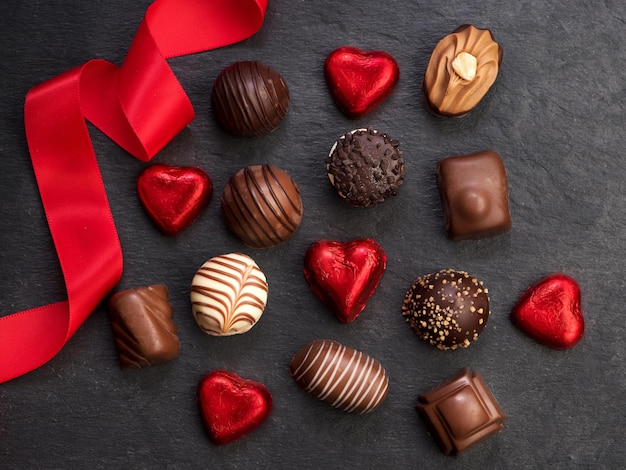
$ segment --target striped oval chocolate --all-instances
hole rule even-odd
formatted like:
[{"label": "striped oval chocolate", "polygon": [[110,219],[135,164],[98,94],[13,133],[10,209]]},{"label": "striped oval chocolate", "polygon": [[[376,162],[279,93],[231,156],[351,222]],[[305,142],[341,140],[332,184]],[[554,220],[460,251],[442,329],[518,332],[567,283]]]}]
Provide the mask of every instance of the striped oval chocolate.
[{"label": "striped oval chocolate", "polygon": [[266,277],[251,257],[240,253],[232,253],[212,258],[202,265],[193,278],[191,288],[191,297],[192,311],[197,324],[205,333],[216,336],[226,336],[244,333],[250,330],[260,318],[267,302],[268,288]]},{"label": "striped oval chocolate", "polygon": [[242,169],[233,175],[222,193],[221,204],[222,216],[228,228],[248,246],[255,248],[268,248],[285,241],[293,235],[300,225],[302,218],[303,210],[299,187],[285,171],[272,165],[254,165]]},{"label": "striped oval chocolate", "polygon": [[388,389],[388,375],[379,361],[359,351],[343,345],[336,341],[327,339],[318,339],[308,344],[293,356],[290,365],[290,372],[292,377],[300,387],[317,398],[343,411],[364,414],[372,411],[382,404],[387,395]]}]

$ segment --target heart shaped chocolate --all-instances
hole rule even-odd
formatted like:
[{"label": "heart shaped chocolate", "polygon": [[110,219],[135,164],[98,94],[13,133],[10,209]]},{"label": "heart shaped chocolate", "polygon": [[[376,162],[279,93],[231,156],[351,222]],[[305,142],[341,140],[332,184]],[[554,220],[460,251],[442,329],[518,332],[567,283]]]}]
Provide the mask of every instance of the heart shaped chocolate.
[{"label": "heart shaped chocolate", "polygon": [[581,296],[579,286],[575,279],[565,274],[559,273],[553,273],[541,279],[530,287],[522,294],[511,313],[511,319],[516,326],[529,336],[544,345],[556,349],[567,349],[573,347],[582,337],[584,333],[584,320],[581,309]]},{"label": "heart shaped chocolate", "polygon": [[325,62],[324,71],[329,90],[335,102],[341,111],[347,116],[354,119],[358,118],[370,112],[385,100],[392,92],[399,78],[399,66],[393,57],[384,51],[365,51],[352,47],[345,46],[337,49],[330,53]]},{"label": "heart shaped chocolate", "polygon": [[342,323],[352,323],[364,309],[367,302],[374,292],[386,268],[386,254],[381,246],[374,240],[367,238],[363,238],[344,242],[328,240],[320,240],[315,242],[308,248],[304,258],[304,275],[312,291],[321,299],[325,306],[333,312]]},{"label": "heart shaped chocolate", "polygon": [[205,171],[197,167],[177,167],[164,164],[155,164],[146,168],[140,175],[137,181],[137,190],[139,198],[147,213],[157,226],[167,235],[174,236],[192,224],[208,204],[212,194],[212,182]]},{"label": "heart shaped chocolate", "polygon": [[243,437],[261,425],[268,417],[272,409],[272,396],[268,390],[263,384],[243,378],[232,372],[224,370],[215,370],[206,375],[199,383],[197,391],[198,405],[207,431],[212,442],[218,445],[228,444]]}]

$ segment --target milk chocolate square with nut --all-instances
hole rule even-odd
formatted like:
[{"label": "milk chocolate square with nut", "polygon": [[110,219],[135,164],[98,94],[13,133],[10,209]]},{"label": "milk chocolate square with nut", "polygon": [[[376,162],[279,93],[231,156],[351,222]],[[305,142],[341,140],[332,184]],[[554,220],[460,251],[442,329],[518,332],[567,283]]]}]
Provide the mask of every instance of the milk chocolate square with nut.
[{"label": "milk chocolate square with nut", "polygon": [[487,150],[471,154],[447,157],[437,164],[437,179],[443,207],[447,237],[454,241],[470,239],[477,239],[499,235],[508,231],[511,226],[511,221],[508,198],[508,186],[506,170],[502,159],[495,151]]},{"label": "milk chocolate square with nut", "polygon": [[453,376],[441,383],[428,393],[419,395],[416,409],[443,453],[457,455],[478,442],[503,428],[502,423],[506,418],[495,399],[478,373],[465,367]]}]

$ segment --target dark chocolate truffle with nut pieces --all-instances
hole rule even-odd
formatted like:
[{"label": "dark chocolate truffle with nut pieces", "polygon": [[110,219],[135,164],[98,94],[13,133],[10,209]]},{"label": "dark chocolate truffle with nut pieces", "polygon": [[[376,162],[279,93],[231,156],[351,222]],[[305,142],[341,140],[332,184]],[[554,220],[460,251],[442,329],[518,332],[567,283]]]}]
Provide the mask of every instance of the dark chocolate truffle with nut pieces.
[{"label": "dark chocolate truffle with nut pieces", "polygon": [[336,141],[325,161],[329,180],[337,192],[348,204],[359,207],[366,207],[375,205],[383,202],[389,198],[396,195],[403,182],[405,173],[405,161],[398,142],[385,133],[370,128],[355,130],[346,134]]},{"label": "dark chocolate truffle with nut pieces", "polygon": [[237,136],[250,137],[265,135],[275,130],[286,116],[290,101],[290,94],[286,83],[280,73],[265,64],[255,61],[244,61],[234,63],[222,71],[214,83],[211,96],[211,104],[216,121],[225,130]]},{"label": "dark chocolate truffle with nut pieces", "polygon": [[303,214],[303,207],[299,187],[287,172],[277,167],[265,164],[250,166],[242,169],[232,176],[227,184],[222,195],[221,204],[222,216],[228,228],[248,246],[254,248],[267,248],[272,247],[289,239],[296,231],[300,225]]},{"label": "dark chocolate truffle with nut pieces", "polygon": [[462,348],[467,348],[472,342],[476,340],[485,327],[490,315],[488,291],[478,279],[472,277],[466,272],[447,269],[417,278],[407,292],[402,307],[402,314],[419,337],[442,350]]}]

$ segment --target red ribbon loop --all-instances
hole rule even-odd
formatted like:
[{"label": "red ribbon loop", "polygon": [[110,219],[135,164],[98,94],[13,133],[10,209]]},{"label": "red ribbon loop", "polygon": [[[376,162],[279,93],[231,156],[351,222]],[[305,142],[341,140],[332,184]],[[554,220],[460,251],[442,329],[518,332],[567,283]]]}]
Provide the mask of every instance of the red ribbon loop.
[{"label": "red ribbon loop", "polygon": [[87,119],[132,155],[147,162],[194,118],[192,105],[165,59],[217,48],[246,39],[261,28],[268,0],[156,0],[148,9],[121,67],[102,60],[94,60],[40,84],[29,91],[24,108],[26,136],[40,194],[67,288],[68,300],[17,313],[0,318],[0,383],[31,371],[51,360],[122,277],[122,252],[86,123]]}]

